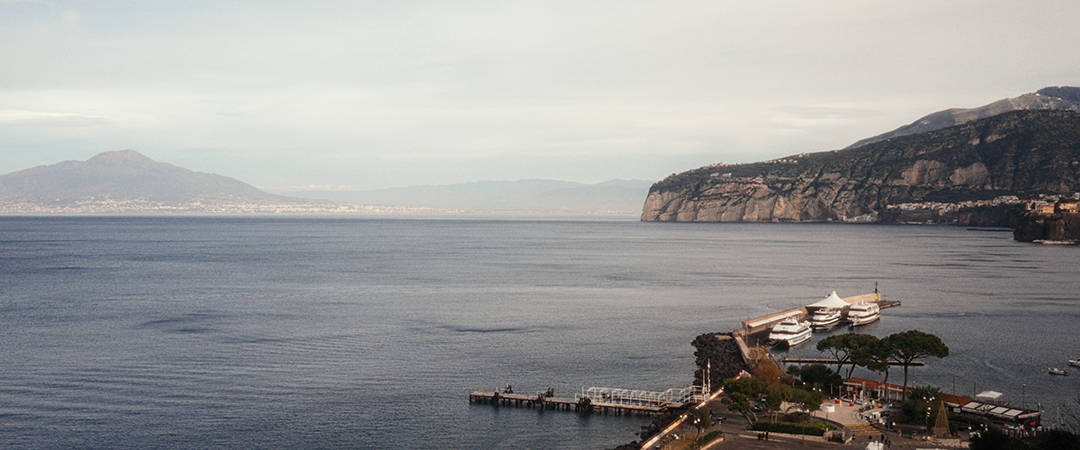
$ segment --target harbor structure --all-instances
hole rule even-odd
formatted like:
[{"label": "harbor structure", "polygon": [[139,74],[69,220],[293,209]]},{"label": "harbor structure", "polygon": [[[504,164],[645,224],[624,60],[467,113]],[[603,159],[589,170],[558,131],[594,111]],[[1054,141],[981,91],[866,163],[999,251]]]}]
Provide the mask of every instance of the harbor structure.
[{"label": "harbor structure", "polygon": [[[703,386],[692,386],[659,392],[617,388],[591,387],[572,397],[555,397],[553,390],[535,394],[515,394],[509,386],[501,392],[497,389],[492,391],[475,391],[469,394],[469,402],[474,403],[572,411],[586,411],[613,412],[617,414],[657,414],[702,401],[714,394],[708,384],[710,376],[704,376]],[[791,309],[742,322],[741,329],[732,332],[730,338],[735,341],[746,365],[753,370],[761,364],[772,364],[780,374],[780,365],[764,347],[748,344],[748,338],[752,335],[768,330],[785,319],[803,320],[809,312],[826,305],[817,304]],[[886,302],[876,290],[872,293],[840,299],[834,293],[825,299],[837,308],[836,299],[848,305],[872,301],[881,308],[899,306],[900,302]]]},{"label": "harbor structure", "polygon": [[550,388],[547,392],[530,395],[513,393],[510,389],[499,391],[474,391],[469,396],[470,402],[523,407],[585,412],[613,412],[617,414],[659,414],[671,409],[702,401],[707,396],[705,392],[708,387],[698,386],[692,386],[685,388],[675,388],[664,391],[653,391],[600,387],[591,387],[572,397],[556,397]]},{"label": "harbor structure", "polygon": [[[782,321],[793,317],[798,320],[802,320],[809,314],[818,309],[827,307],[838,308],[844,308],[844,314],[851,305],[862,303],[872,303],[883,309],[900,305],[900,301],[886,301],[880,292],[876,292],[851,297],[841,298],[837,297],[834,292],[823,301],[830,301],[826,304],[821,302],[805,306],[790,309],[741,322],[741,328],[744,335],[750,335],[762,332],[770,329]],[[830,297],[834,297],[842,303],[837,303]]]}]

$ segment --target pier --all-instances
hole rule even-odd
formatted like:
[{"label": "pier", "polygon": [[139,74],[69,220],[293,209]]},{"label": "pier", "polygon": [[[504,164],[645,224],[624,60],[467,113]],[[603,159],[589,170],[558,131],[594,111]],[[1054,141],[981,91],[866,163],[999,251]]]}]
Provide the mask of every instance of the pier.
[{"label": "pier", "polygon": [[503,392],[493,391],[475,391],[469,395],[469,402],[533,408],[585,412],[612,412],[618,414],[660,414],[669,409],[682,407],[690,403],[699,402],[706,397],[701,386],[671,389],[661,392],[615,388],[591,387],[572,398],[554,396],[552,391],[531,395],[514,393],[509,389]]},{"label": "pier", "polygon": [[534,408],[565,410],[580,410],[581,406],[576,399],[570,398],[547,396],[543,394],[529,395],[510,393],[504,393],[496,391],[474,391],[469,396],[470,403],[484,403],[496,405],[505,405]]},{"label": "pier", "polygon": [[[830,358],[794,358],[784,357],[779,361],[784,363],[807,364],[838,364],[838,360]],[[890,360],[887,364],[895,366],[901,366],[905,365],[902,361]],[[923,366],[926,364],[921,361],[913,361],[907,366]],[[850,361],[845,361],[844,364],[850,364]]]}]

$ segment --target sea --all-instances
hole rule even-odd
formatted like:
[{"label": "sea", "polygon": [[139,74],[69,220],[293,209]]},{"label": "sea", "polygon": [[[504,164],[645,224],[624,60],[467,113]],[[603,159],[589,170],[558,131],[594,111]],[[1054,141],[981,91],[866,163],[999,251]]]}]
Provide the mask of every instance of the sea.
[{"label": "sea", "polygon": [[[1048,424],[1080,396],[1080,367],[1068,377],[1048,375],[1048,368],[1080,357],[1080,247],[1015,242],[1008,230],[976,230],[957,227],[815,224],[645,223],[621,217],[509,218],[504,217],[172,216],[0,216],[0,448],[38,449],[257,448],[318,449],[603,449],[634,441],[648,417],[578,413],[469,403],[469,392],[511,387],[518,393],[554,392],[570,398],[591,386],[659,391],[690,386],[695,366],[691,341],[702,333],[735,331],[743,320],[818,301],[834,290],[843,298],[878,291],[903,305],[884,310],[882,320],[858,331],[879,336],[914,329],[939,336],[951,351],[947,358],[925,358],[927,366],[912,369],[910,382],[964,395],[995,389],[1013,404],[1042,409]],[[827,332],[790,351],[793,356],[824,356],[813,347]],[[900,383],[903,370],[893,369],[889,381]]]}]

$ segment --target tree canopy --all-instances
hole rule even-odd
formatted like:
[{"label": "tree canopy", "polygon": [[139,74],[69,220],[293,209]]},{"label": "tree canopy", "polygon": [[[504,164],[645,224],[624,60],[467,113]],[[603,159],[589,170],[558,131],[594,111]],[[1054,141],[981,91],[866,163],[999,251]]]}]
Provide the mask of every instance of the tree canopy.
[{"label": "tree canopy", "polygon": [[763,386],[761,380],[753,377],[746,377],[742,378],[731,378],[724,380],[724,386],[728,394],[740,393],[748,397],[756,396],[762,392]]},{"label": "tree canopy", "polygon": [[696,407],[688,410],[688,422],[697,429],[698,434],[700,434],[702,429],[708,427],[711,423],[712,418],[711,411],[708,407]]},{"label": "tree canopy", "polygon": [[774,385],[768,387],[765,400],[765,406],[770,409],[778,412],[784,402],[797,405],[801,408],[808,411],[813,411],[819,409],[825,398],[824,393],[813,390],[809,391],[784,385]]},{"label": "tree canopy", "polygon": [[823,364],[811,364],[802,368],[800,372],[800,380],[808,385],[822,389],[823,392],[839,392],[843,385],[843,378]]},{"label": "tree canopy", "polygon": [[904,391],[906,394],[909,378],[909,368],[916,359],[930,356],[941,358],[947,357],[950,351],[938,336],[916,330],[910,330],[904,332],[896,333],[885,338],[892,349],[892,354],[904,368]]},{"label": "tree canopy", "polygon": [[871,344],[856,349],[852,356],[852,360],[855,365],[863,367],[873,372],[880,372],[884,373],[884,382],[887,386],[889,376],[890,360],[893,356],[894,350],[888,339],[879,339]]},{"label": "tree canopy", "polygon": [[744,378],[730,378],[724,380],[724,385],[727,395],[720,401],[725,405],[733,412],[741,413],[745,414],[751,411],[751,403],[750,399],[760,394],[762,390],[762,383],[760,379],[750,377]]},{"label": "tree canopy", "polygon": [[835,360],[837,365],[836,372],[840,373],[844,365],[851,365],[847,373],[846,379],[850,379],[856,363],[852,358],[862,349],[868,349],[878,344],[879,339],[873,335],[854,333],[843,334],[830,336],[818,342],[817,347],[818,351],[826,352],[832,355]]}]

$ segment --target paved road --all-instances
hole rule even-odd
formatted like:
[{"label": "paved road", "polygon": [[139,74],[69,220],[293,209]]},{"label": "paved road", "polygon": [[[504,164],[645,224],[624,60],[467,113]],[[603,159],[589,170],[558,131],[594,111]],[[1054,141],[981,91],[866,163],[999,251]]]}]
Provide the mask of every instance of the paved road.
[{"label": "paved road", "polygon": [[[844,449],[865,449],[870,442],[880,441],[882,432],[872,427],[861,416],[857,407],[834,407],[834,411],[828,413],[828,419],[844,425],[845,429],[854,430],[855,438],[847,444],[842,444],[807,440],[797,437],[771,434],[768,441],[758,439],[757,432],[747,431],[750,422],[740,414],[732,413],[717,400],[709,404],[715,417],[724,417],[720,425],[709,430],[720,429],[726,436],[723,442],[708,445],[708,450],[753,450],[808,449],[833,450]],[[947,448],[941,444],[901,438],[894,434],[885,434],[891,444],[886,450],[913,450],[933,448]],[[825,418],[825,412],[821,411],[821,417]],[[673,450],[678,447],[666,447]]]}]

